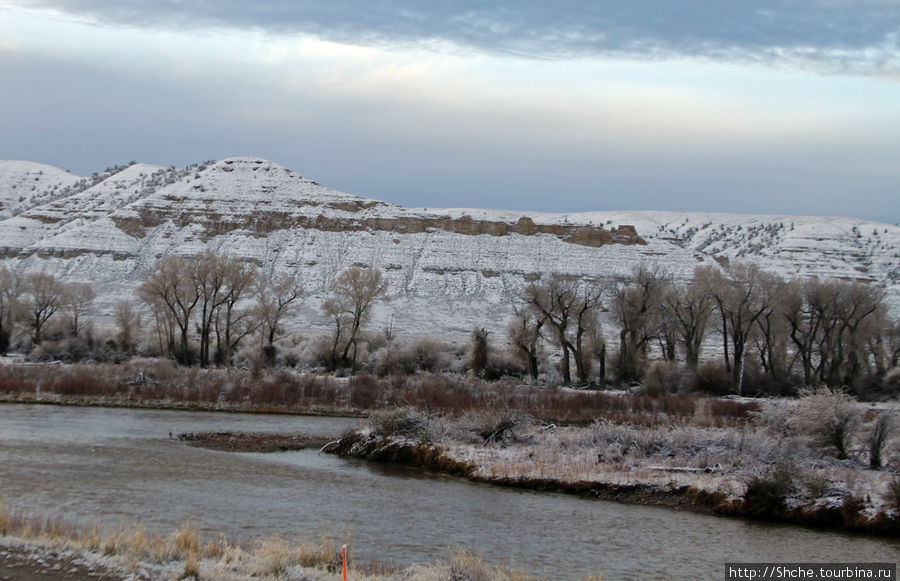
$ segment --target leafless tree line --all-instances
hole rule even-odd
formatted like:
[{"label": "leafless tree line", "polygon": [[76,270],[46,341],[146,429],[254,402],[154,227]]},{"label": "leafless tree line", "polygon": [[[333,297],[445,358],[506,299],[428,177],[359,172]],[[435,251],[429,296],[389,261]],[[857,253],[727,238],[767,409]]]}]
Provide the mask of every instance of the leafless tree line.
[{"label": "leafless tree line", "polygon": [[48,322],[57,315],[63,315],[70,333],[76,335],[83,330],[85,319],[91,312],[94,298],[94,291],[89,284],[77,282],[63,283],[50,274],[33,272],[23,275],[4,266],[0,266],[0,354],[5,355],[16,332],[20,330],[26,331],[33,344],[39,344],[43,339]]},{"label": "leafless tree line", "polygon": [[[284,321],[293,314],[300,302],[303,287],[296,276],[284,273],[266,276],[253,264],[206,251],[193,258],[169,256],[159,260],[138,289],[139,296],[149,306],[156,324],[160,345],[185,365],[191,362],[188,337],[192,321],[199,337],[199,362],[202,367],[212,364],[229,365],[241,341],[254,334],[259,337],[261,354],[268,363],[274,361],[276,351],[274,343],[281,334]],[[322,311],[335,322],[328,362],[332,368],[356,366],[362,328],[368,319],[375,303],[386,291],[386,284],[379,270],[353,267],[338,274],[331,285],[331,296],[322,304]],[[215,351],[210,350],[213,336],[215,340]]]},{"label": "leafless tree line", "polygon": [[199,363],[203,368],[213,364],[229,364],[233,354],[242,340],[255,333],[259,336],[262,352],[270,355],[284,319],[290,314],[302,291],[299,281],[291,275],[263,276],[258,267],[248,262],[206,251],[192,257],[170,255],[159,259],[138,287],[138,297],[148,306],[154,322],[160,351],[170,355],[184,365],[191,364],[194,358],[190,350],[190,337],[193,330],[199,338]]},{"label": "leafless tree line", "polygon": [[[537,379],[548,345],[560,353],[559,370],[563,384],[599,382],[640,383],[653,359],[676,363],[696,374],[704,346],[718,339],[722,347],[716,351],[733,392],[742,393],[748,366],[774,384],[856,387],[873,378],[881,378],[900,363],[900,325],[889,318],[883,290],[879,285],[808,278],[786,280],[747,263],[720,267],[699,267],[689,283],[677,283],[661,266],[637,265],[629,276],[609,283],[590,283],[576,277],[552,275],[528,286],[522,294],[507,332],[509,344],[530,376]],[[263,363],[273,361],[284,324],[299,307],[302,287],[295,275],[266,275],[252,263],[207,251],[193,257],[165,256],[154,264],[137,289],[138,302],[122,300],[115,306],[116,344],[124,352],[134,352],[142,320],[148,315],[158,350],[184,364],[230,365],[239,347],[255,340]],[[42,343],[49,321],[61,318],[69,334],[77,336],[88,326],[95,292],[85,283],[63,283],[48,273],[21,274],[0,266],[0,351],[6,352],[14,332],[26,333],[33,345]],[[369,339],[363,331],[375,305],[385,294],[388,287],[379,270],[353,267],[335,276],[321,310],[334,324],[321,360],[330,368],[358,369],[361,347]],[[487,332],[478,328],[473,335],[470,368],[481,376],[489,368]],[[612,325],[607,335],[601,327],[601,312]]]},{"label": "leafless tree line", "polygon": [[[182,364],[229,365],[242,342],[257,338],[263,361],[271,362],[276,355],[275,342],[282,335],[284,323],[298,308],[303,288],[297,277],[286,273],[266,275],[255,264],[208,251],[189,257],[171,255],[160,258],[146,274],[137,289],[138,302],[122,299],[115,306],[116,341],[118,348],[126,352],[134,352],[145,311],[149,314],[159,353],[169,356]],[[87,283],[63,283],[49,273],[30,273],[23,276],[2,266],[0,270],[0,350],[5,354],[15,329],[27,329],[33,346],[41,345],[47,324],[60,313],[65,314],[69,333],[77,338],[92,310],[94,293]],[[379,270],[354,267],[341,272],[331,284],[331,295],[322,306],[322,312],[333,320],[335,326],[328,362],[333,367],[355,367],[363,327],[370,317],[373,306],[386,292],[386,284]]]},{"label": "leafless tree line", "polygon": [[735,392],[742,393],[748,361],[773,382],[836,387],[856,387],[872,377],[883,377],[888,370],[897,367],[900,354],[900,325],[889,317],[883,288],[875,284],[806,278],[786,280],[749,264],[738,263],[723,268],[698,267],[691,282],[679,285],[661,266],[637,265],[629,277],[609,284],[586,284],[573,277],[556,275],[526,288],[508,330],[508,339],[537,378],[540,346],[545,341],[561,352],[560,369],[564,383],[571,383],[571,369],[573,365],[579,383],[588,383],[592,364],[600,367],[596,375],[602,381],[606,379],[606,342],[600,327],[600,312],[610,312],[617,335],[616,352],[611,362],[618,382],[631,383],[640,381],[652,355],[665,361],[681,361],[690,371],[698,368],[705,339],[720,336],[722,362]]}]

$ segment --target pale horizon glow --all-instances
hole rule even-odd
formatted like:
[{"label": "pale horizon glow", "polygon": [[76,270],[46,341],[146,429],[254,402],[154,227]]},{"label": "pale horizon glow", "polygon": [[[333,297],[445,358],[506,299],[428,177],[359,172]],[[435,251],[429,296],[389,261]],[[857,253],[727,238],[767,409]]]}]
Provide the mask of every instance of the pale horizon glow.
[{"label": "pale horizon glow", "polygon": [[[848,46],[814,45],[820,28],[815,19],[808,21],[809,46],[780,47],[779,26],[752,36],[691,38],[648,26],[639,42],[586,29],[562,35],[556,28],[542,29],[538,18],[559,18],[558,26],[578,27],[576,16],[554,14],[547,4],[527,2],[518,20],[500,21],[491,13],[452,14],[432,22],[426,10],[401,25],[343,0],[332,9],[299,8],[294,21],[274,22],[276,13],[295,14],[286,0],[255,3],[253,9],[226,2],[225,16],[206,18],[203,1],[181,3],[165,12],[142,0],[0,1],[0,74],[7,89],[0,93],[0,159],[24,159],[55,165],[83,176],[129,160],[175,166],[239,155],[260,155],[339,190],[414,207],[478,207],[532,211],[659,210],[855,216],[892,223],[900,222],[900,98],[898,34],[862,22],[844,35]],[[622,29],[642,23],[641,13],[621,13]],[[867,3],[873,14],[895,10],[889,1]],[[587,11],[593,3],[569,1],[559,10]],[[649,12],[655,0],[641,0]]]}]

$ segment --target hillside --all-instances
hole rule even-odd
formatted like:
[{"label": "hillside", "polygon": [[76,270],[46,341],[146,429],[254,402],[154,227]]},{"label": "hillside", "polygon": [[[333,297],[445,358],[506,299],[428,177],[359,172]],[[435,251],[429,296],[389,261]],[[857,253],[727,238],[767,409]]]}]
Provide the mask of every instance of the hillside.
[{"label": "hillside", "polygon": [[352,265],[381,268],[389,281],[391,300],[379,306],[375,323],[378,328],[391,319],[397,332],[412,334],[448,334],[460,338],[478,324],[501,333],[512,301],[525,284],[555,270],[594,282],[626,275],[636,263],[661,261],[677,278],[688,278],[696,266],[730,260],[748,260],[786,276],[825,276],[886,284],[894,315],[900,306],[900,227],[850,218],[657,212],[600,212],[557,214],[467,209],[412,209],[332,190],[274,163],[253,157],[237,157],[178,169],[131,163],[84,179],[49,166],[27,162],[0,161],[0,258],[11,267],[52,272],[66,280],[90,282],[98,293],[97,308],[110,317],[116,300],[131,295],[142,274],[161,256],[173,253],[188,255],[207,249],[256,262],[267,272],[295,270],[304,282],[303,328],[325,329],[318,308],[334,275]]},{"label": "hillside", "polygon": [[76,184],[81,178],[58,168],[43,164],[25,161],[0,161],[0,219],[5,219],[20,213],[26,209],[48,202],[58,195],[65,196],[68,188]]}]

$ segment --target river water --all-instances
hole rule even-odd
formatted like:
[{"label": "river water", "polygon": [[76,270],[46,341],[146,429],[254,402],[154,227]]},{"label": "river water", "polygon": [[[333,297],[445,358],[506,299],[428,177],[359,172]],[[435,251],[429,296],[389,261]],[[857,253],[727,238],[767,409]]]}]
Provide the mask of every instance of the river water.
[{"label": "river water", "polygon": [[17,405],[0,405],[0,499],[35,513],[62,515],[74,520],[114,523],[139,519],[153,529],[170,530],[187,519],[203,530],[248,540],[272,532],[317,539],[321,533],[348,534],[356,559],[414,563],[445,557],[451,547],[478,550],[492,563],[507,564],[556,579],[573,579],[600,571],[605,579],[721,579],[727,562],[896,562],[900,541],[824,532],[550,494],[505,489],[412,469],[318,455],[316,451],[258,454],[218,452],[191,447],[168,436],[172,433],[203,431],[301,432],[306,434],[336,436],[355,423],[355,419]]}]

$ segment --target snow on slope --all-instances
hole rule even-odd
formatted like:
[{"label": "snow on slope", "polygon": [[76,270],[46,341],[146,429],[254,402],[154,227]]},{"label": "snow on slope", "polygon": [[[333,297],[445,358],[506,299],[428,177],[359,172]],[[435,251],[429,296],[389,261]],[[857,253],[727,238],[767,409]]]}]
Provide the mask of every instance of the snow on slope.
[{"label": "snow on slope", "polygon": [[83,178],[49,165],[26,161],[0,160],[0,219],[8,218],[47,201],[58,191],[74,184]]},{"label": "snow on slope", "polygon": [[83,224],[105,217],[111,212],[139,198],[147,183],[166,169],[142,164],[134,164],[111,175],[91,187],[34,207],[0,223],[0,246],[25,248],[34,247],[64,248],[64,245],[53,244],[65,232],[76,229]]},{"label": "snow on slope", "polygon": [[258,263],[267,274],[278,271],[297,272],[305,286],[305,303],[299,316],[304,327],[320,331],[328,326],[318,309],[335,274],[353,265],[380,268],[389,281],[391,300],[379,305],[374,326],[378,329],[391,319],[396,331],[412,334],[447,334],[460,339],[478,324],[502,336],[512,302],[526,283],[552,272],[571,274],[588,281],[606,282],[628,275],[635,264],[660,261],[677,279],[688,280],[696,266],[716,264],[716,259],[751,260],[783,276],[808,275],[882,282],[888,286],[895,313],[900,302],[900,227],[854,219],[659,212],[601,212],[556,214],[468,209],[410,209],[328,189],[270,161],[243,156],[179,169],[137,164],[119,169],[85,188],[27,209],[21,215],[0,220],[0,251],[11,267],[50,271],[68,280],[90,282],[98,292],[97,306],[109,317],[116,299],[129,296],[145,271],[160,257],[169,254],[192,255],[206,248]]}]

